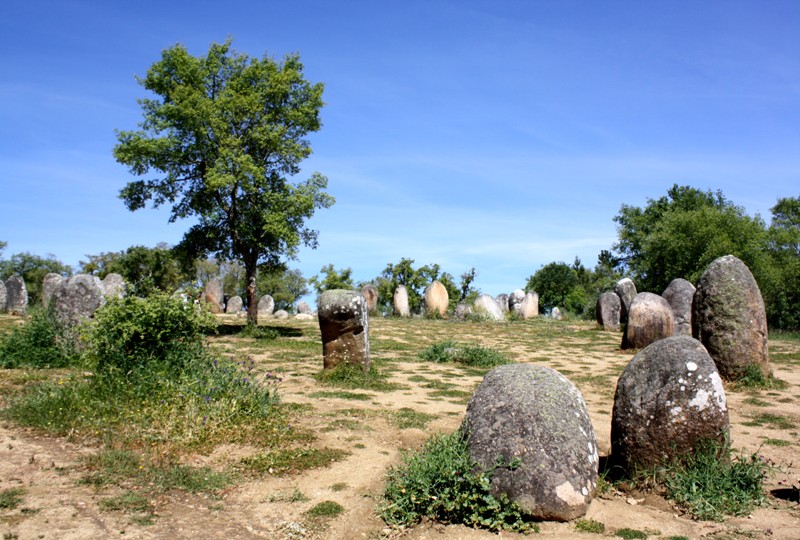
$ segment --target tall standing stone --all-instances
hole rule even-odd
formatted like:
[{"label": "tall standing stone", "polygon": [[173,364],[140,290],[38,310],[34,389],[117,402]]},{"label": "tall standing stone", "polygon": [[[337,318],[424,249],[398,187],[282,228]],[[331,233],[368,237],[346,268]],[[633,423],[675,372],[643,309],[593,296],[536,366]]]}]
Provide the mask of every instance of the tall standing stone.
[{"label": "tall standing stone", "polygon": [[297,308],[298,314],[305,314],[309,315],[313,313],[308,303],[304,301],[300,301],[302,302],[299,302]]},{"label": "tall standing stone", "polygon": [[596,322],[606,331],[618,332],[620,329],[621,303],[620,297],[614,292],[604,292],[599,297],[596,304]]},{"label": "tall standing stone", "polygon": [[237,295],[229,298],[225,308],[225,314],[239,314],[242,310],[243,302],[241,297]]},{"label": "tall standing stone", "polygon": [[626,324],[628,320],[628,315],[631,303],[637,294],[637,291],[634,282],[629,278],[623,278],[616,283],[614,291],[620,298],[621,302],[621,309],[620,320],[622,324]]},{"label": "tall standing stone", "polygon": [[[491,492],[504,494],[537,519],[567,521],[585,515],[596,487],[599,463],[595,433],[580,391],[561,374],[550,368],[528,364],[508,364],[494,369],[488,373],[470,400],[462,428],[467,437],[470,457],[482,468],[492,470]],[[494,467],[500,459],[505,464],[517,461],[518,467]]]},{"label": "tall standing stone", "polygon": [[496,302],[494,298],[487,294],[483,294],[478,297],[474,303],[474,312],[492,321],[501,321],[505,318],[500,307]]},{"label": "tall standing stone", "polygon": [[18,275],[13,275],[5,281],[5,285],[7,298],[6,303],[8,312],[14,315],[25,315],[28,305],[28,294],[24,279]]},{"label": "tall standing stone", "polygon": [[498,294],[495,298],[496,302],[497,302],[504,314],[509,312],[509,295],[504,293]]},{"label": "tall standing stone", "polygon": [[654,467],[689,455],[700,444],[710,441],[724,442],[729,429],[729,421],[725,391],[719,374],[713,361],[701,343],[689,336],[681,335],[666,338],[653,343],[638,353],[625,368],[618,381],[614,401],[611,430],[612,460],[630,473],[638,469],[650,471]]},{"label": "tall standing stone", "polygon": [[672,311],[668,302],[662,296],[652,293],[644,292],[636,295],[629,308],[628,320],[622,342],[622,349],[641,349],[656,341],[674,335],[674,324]]},{"label": "tall standing stone", "polygon": [[510,312],[516,314],[520,311],[521,305],[525,298],[525,292],[521,289],[515,289],[508,297],[508,304]]},{"label": "tall standing stone", "polygon": [[539,295],[535,292],[527,292],[523,300],[519,305],[518,315],[524,320],[531,319],[539,315]]},{"label": "tall standing stone", "polygon": [[0,279],[0,313],[7,313],[7,291],[4,282]]},{"label": "tall standing stone", "polygon": [[356,291],[335,289],[323,292],[320,296],[318,302],[318,317],[320,326],[323,348],[323,363],[324,369],[331,369],[342,363],[348,363],[362,366],[365,371],[369,371],[371,363],[369,348],[369,335],[368,314],[364,297]]},{"label": "tall standing stone", "polygon": [[702,342],[713,359],[722,377],[728,380],[737,380],[745,374],[749,366],[757,366],[765,376],[769,374],[768,330],[764,303],[758,285],[749,269],[741,260],[731,254],[717,259],[710,264],[699,280],[693,302],[693,335]]},{"label": "tall standing stone", "polygon": [[126,287],[124,279],[119,273],[108,273],[102,281],[104,287],[106,298],[110,299],[113,298],[121,298],[124,296]]},{"label": "tall standing stone", "polygon": [[374,285],[370,284],[365,284],[361,289],[361,293],[365,299],[368,311],[371,315],[377,312],[377,307],[379,299],[378,289]]},{"label": "tall standing stone", "polygon": [[258,310],[258,317],[269,317],[273,315],[274,310],[275,306],[274,299],[269,295],[263,295],[260,299],[257,306]]},{"label": "tall standing stone", "polygon": [[442,317],[446,316],[449,305],[449,296],[447,291],[443,284],[437,280],[434,280],[425,290],[424,297],[425,309],[425,313],[429,315],[437,315]]},{"label": "tall standing stone", "polygon": [[221,278],[213,278],[206,283],[204,294],[204,299],[209,305],[211,313],[222,313],[224,300],[223,283]]},{"label": "tall standing stone", "polygon": [[393,296],[393,307],[395,316],[404,317],[410,317],[409,301],[407,288],[403,285],[398,285]]},{"label": "tall standing stone", "polygon": [[695,289],[691,282],[682,278],[673,279],[662,294],[670,305],[673,313],[675,331],[675,335],[686,335],[691,336],[692,332],[691,320],[692,316],[692,305]]},{"label": "tall standing stone", "polygon": [[43,277],[42,288],[42,306],[49,307],[54,291],[64,280],[62,275],[55,273],[48,273]]},{"label": "tall standing stone", "polygon": [[96,276],[85,274],[77,274],[62,282],[53,293],[52,304],[55,315],[59,320],[69,325],[74,325],[93,316],[94,312],[106,302],[103,285],[100,279]]}]

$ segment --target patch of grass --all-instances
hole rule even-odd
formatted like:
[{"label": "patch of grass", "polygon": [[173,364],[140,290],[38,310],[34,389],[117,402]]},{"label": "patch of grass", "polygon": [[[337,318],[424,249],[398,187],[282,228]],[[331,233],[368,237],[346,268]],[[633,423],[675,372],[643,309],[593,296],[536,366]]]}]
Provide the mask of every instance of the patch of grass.
[{"label": "patch of grass", "polygon": [[601,534],[605,532],[605,525],[598,521],[590,519],[580,519],[575,522],[575,527],[576,531],[597,534]]},{"label": "patch of grass", "polygon": [[768,407],[772,405],[771,403],[764,401],[757,397],[751,396],[743,400],[743,403],[759,407]]},{"label": "patch of grass", "polygon": [[37,307],[32,309],[25,319],[24,325],[14,325],[11,333],[0,338],[0,367],[7,368],[29,367],[34,368],[55,368],[76,365],[80,362],[80,355],[76,347],[77,337],[68,327],[58,321],[53,311]]},{"label": "patch of grass", "polygon": [[752,427],[757,426],[768,426],[772,428],[784,430],[792,429],[795,427],[795,423],[787,417],[770,413],[763,413],[753,417],[749,422],[743,422],[743,425]]},{"label": "patch of grass", "polygon": [[639,539],[647,539],[647,533],[636,529],[627,528],[623,528],[615,531],[614,535],[621,538],[628,540]]},{"label": "patch of grass", "polygon": [[782,447],[791,446],[792,442],[781,439],[765,438],[763,441],[764,444],[771,446]]},{"label": "patch of grass", "polygon": [[358,421],[350,419],[336,419],[325,427],[320,430],[326,432],[334,431],[343,429],[355,431],[372,431],[372,428]]},{"label": "patch of grass", "polygon": [[328,386],[335,386],[350,389],[360,389],[384,392],[393,391],[401,388],[400,385],[388,382],[388,378],[385,374],[380,372],[372,365],[367,372],[359,365],[347,363],[342,363],[333,368],[321,371],[314,376],[318,383]]},{"label": "patch of grass", "polygon": [[304,513],[309,517],[314,518],[322,517],[327,518],[333,518],[346,510],[340,504],[333,501],[322,501]]},{"label": "patch of grass", "polygon": [[5,510],[12,510],[17,508],[22,503],[25,492],[24,488],[17,487],[0,490],[0,509]]},{"label": "patch of grass", "polygon": [[349,488],[349,486],[347,483],[343,483],[339,482],[341,483],[336,483],[330,486],[330,489],[335,492],[338,492],[343,491]]},{"label": "patch of grass", "polygon": [[296,488],[290,492],[281,491],[276,493],[269,496],[268,501],[271,502],[307,502],[311,499],[303,493],[303,492]]},{"label": "patch of grass", "polygon": [[98,504],[101,510],[110,511],[136,512],[145,513],[143,512],[151,513],[153,508],[147,497],[138,492],[129,490],[117,496],[101,499]]},{"label": "patch of grass", "polygon": [[480,346],[463,346],[452,340],[448,340],[436,343],[423,350],[419,355],[421,359],[438,363],[445,363],[450,362],[475,367],[492,367],[511,362],[506,356],[494,350]]},{"label": "patch of grass", "polygon": [[402,466],[388,470],[383,498],[378,510],[380,515],[390,526],[410,526],[425,518],[446,523],[462,523],[466,525],[497,531],[505,530],[521,532],[538,531],[538,526],[515,504],[502,495],[494,496],[491,492],[491,470],[481,473],[474,473],[476,464],[470,459],[466,440],[459,431],[449,435],[435,436],[427,442],[421,451],[404,455]]},{"label": "patch of grass", "polygon": [[472,397],[473,393],[472,392],[454,389],[444,389],[442,390],[437,390],[429,393],[428,395],[431,397],[437,397],[458,398],[462,400],[468,400]]},{"label": "patch of grass", "polygon": [[759,366],[754,364],[748,364],[742,374],[731,387],[735,390],[743,389],[750,390],[759,390],[763,389],[774,390],[782,390],[788,388],[788,383],[775,377],[772,373],[765,375]]},{"label": "patch of grass", "polygon": [[408,428],[424,429],[430,421],[436,418],[437,416],[420,412],[410,408],[405,407],[395,411],[391,412],[389,418],[390,422],[396,427],[400,429],[410,429]]},{"label": "patch of grass", "polygon": [[332,398],[363,401],[368,401],[374,398],[375,396],[371,394],[345,391],[320,391],[309,394],[308,396],[314,398]]},{"label": "patch of grass", "polygon": [[237,467],[246,473],[260,475],[269,474],[279,476],[299,473],[306,470],[328,466],[332,463],[343,459],[350,455],[349,451],[338,449],[326,448],[282,448],[256,454],[243,458]]}]

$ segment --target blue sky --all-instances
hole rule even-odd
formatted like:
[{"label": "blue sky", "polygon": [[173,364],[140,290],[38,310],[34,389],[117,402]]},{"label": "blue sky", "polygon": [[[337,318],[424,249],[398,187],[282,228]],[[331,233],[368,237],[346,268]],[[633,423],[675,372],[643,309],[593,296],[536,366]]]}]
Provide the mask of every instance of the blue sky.
[{"label": "blue sky", "polygon": [[316,170],[327,176],[336,205],[320,212],[309,223],[320,231],[318,250],[304,249],[290,265],[311,278],[326,264],[352,268],[355,279],[367,281],[404,256],[420,264],[436,263],[456,277],[473,266],[478,270],[477,287],[492,295],[518,288],[544,263],[581,258],[588,267],[617,239],[613,218],[623,203],[640,206],[661,195],[674,183],[721,191],[731,200],[766,219],[779,196],[800,196],[800,2],[790,1],[417,1],[394,2],[266,1],[69,1],[4,0],[0,9],[0,168],[2,179],[0,239],[9,243],[4,255],[25,251],[54,256],[75,267],[85,255],[179,240],[189,224],[168,222],[165,209],[128,212],[116,194],[133,177],[112,158],[116,129],[134,129],[142,117],[136,99],[147,96],[135,80],[170,46],[181,42],[196,56],[232,35],[236,50],[256,56],[300,52],[308,80],[325,83],[323,129],[310,137],[314,151],[299,179]]}]

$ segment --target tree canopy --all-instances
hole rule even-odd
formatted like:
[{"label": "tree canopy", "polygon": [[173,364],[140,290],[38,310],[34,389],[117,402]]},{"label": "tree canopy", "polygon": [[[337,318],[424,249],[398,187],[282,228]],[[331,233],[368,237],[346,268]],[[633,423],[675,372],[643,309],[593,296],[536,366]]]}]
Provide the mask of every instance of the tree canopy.
[{"label": "tree canopy", "polygon": [[307,134],[320,130],[323,85],[305,80],[299,55],[291,54],[278,61],[266,56],[257,59],[232,51],[230,39],[222,44],[213,43],[205,56],[193,57],[181,44],[167,49],[138,82],[156,97],[139,100],[144,118],[136,131],[118,131],[114,155],[133,175],[150,177],[128,183],[119,194],[131,212],[142,208],[150,201],[154,207],[171,204],[170,221],[192,217],[197,219],[177,248],[196,257],[212,254],[222,260],[240,260],[246,269],[249,323],[257,322],[256,272],[259,264],[278,265],[283,257],[295,258],[300,244],[316,248],[318,232],[304,225],[317,209],[330,207],[335,200],[325,192],[328,179],[316,172],[305,182],[291,183],[289,178],[299,173],[301,161],[312,153]]},{"label": "tree canopy", "polygon": [[[72,268],[59,260],[52,254],[43,257],[27,252],[13,254],[8,260],[0,260],[0,279],[4,280],[15,274],[21,276],[25,282],[30,304],[34,304],[41,301],[41,296],[44,276],[51,272],[67,277],[72,274]],[[2,249],[5,245],[0,245],[0,254],[2,254]]]}]

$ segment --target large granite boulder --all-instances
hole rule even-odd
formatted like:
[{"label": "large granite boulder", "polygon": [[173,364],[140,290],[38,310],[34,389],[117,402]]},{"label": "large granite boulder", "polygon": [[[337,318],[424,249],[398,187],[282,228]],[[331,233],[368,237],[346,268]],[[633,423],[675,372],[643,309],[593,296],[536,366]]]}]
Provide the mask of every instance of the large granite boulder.
[{"label": "large granite boulder", "polygon": [[273,317],[280,320],[287,319],[289,318],[289,313],[285,310],[281,309],[274,312]]},{"label": "large granite boulder", "polygon": [[453,317],[456,320],[463,321],[470,317],[473,313],[472,307],[468,304],[464,302],[459,302],[456,306],[454,310]]},{"label": "large granite boulder", "polygon": [[496,302],[497,302],[504,314],[509,312],[509,295],[504,293],[498,294],[495,298]]},{"label": "large granite boulder", "polygon": [[49,307],[55,289],[64,281],[64,277],[62,275],[55,273],[48,273],[43,277],[42,288],[42,306]]},{"label": "large granite boulder", "polygon": [[124,278],[118,273],[108,273],[102,281],[104,287],[106,298],[121,298],[124,296],[126,289]]},{"label": "large granite boulder", "polygon": [[259,300],[257,305],[258,313],[258,317],[269,317],[273,315],[275,304],[273,297],[269,295],[263,295]]},{"label": "large granite boulder", "polygon": [[723,444],[729,429],[729,422],[725,391],[715,364],[702,344],[689,336],[681,335],[666,338],[653,343],[638,353],[625,368],[618,381],[614,401],[611,432],[612,460],[630,473],[638,469],[649,470],[658,465],[678,459],[691,453],[697,445],[713,439]]},{"label": "large granite boulder", "polygon": [[223,312],[224,300],[223,283],[221,278],[215,278],[208,281],[205,286],[203,298],[206,303],[208,303],[210,311],[216,314]]},{"label": "large granite boulder", "polygon": [[570,520],[584,515],[593,496],[598,476],[598,458],[596,437],[580,391],[561,374],[550,368],[528,364],[509,364],[494,369],[487,374],[470,401],[462,428],[468,439],[470,457],[485,469],[492,469],[500,459],[506,464],[519,459],[516,468],[497,467],[492,474],[491,487],[493,494],[504,493],[533,517],[546,520]]},{"label": "large granite boulder", "polygon": [[521,307],[521,305],[525,298],[525,292],[521,289],[516,289],[509,294],[508,298],[508,302],[509,312],[516,314],[518,314]]},{"label": "large granite boulder", "polygon": [[73,326],[87,319],[91,318],[96,310],[106,303],[105,291],[101,280],[96,276],[85,274],[77,274],[61,282],[52,294],[52,305],[55,316],[62,322],[68,325]]},{"label": "large granite boulder", "polygon": [[4,282],[0,279],[0,313],[7,313],[7,293],[6,288]]},{"label": "large granite boulder", "polygon": [[407,288],[403,285],[398,285],[393,296],[393,307],[395,316],[404,317],[410,317],[409,301]]},{"label": "large granite boulder", "polygon": [[435,280],[425,289],[424,296],[425,314],[445,317],[449,306],[449,296],[447,290],[441,282]]},{"label": "large granite boulder", "polygon": [[674,331],[675,335],[692,335],[691,325],[692,309],[692,305],[695,289],[691,282],[682,278],[673,279],[662,294],[669,304],[673,312],[674,326]]},{"label": "large granite boulder", "polygon": [[519,305],[518,314],[524,321],[539,316],[539,297],[537,292],[527,292],[523,300]]},{"label": "large granite boulder", "polygon": [[225,307],[225,314],[239,314],[242,310],[243,305],[243,301],[241,297],[237,295],[230,298],[228,300]]},{"label": "large granite boulder", "polygon": [[378,290],[374,285],[370,284],[365,284],[361,289],[361,294],[365,299],[368,312],[371,314],[377,313],[377,308],[379,299],[379,295]]},{"label": "large granite boulder", "polygon": [[736,380],[744,375],[749,366],[757,366],[765,376],[769,374],[768,330],[764,303],[757,283],[747,266],[738,258],[728,255],[717,259],[710,264],[699,280],[693,301],[692,333],[706,348],[716,364],[721,376],[727,380]]},{"label": "large granite boulder", "polygon": [[621,311],[620,320],[622,324],[627,323],[630,305],[637,294],[637,291],[634,282],[629,278],[623,278],[617,282],[614,288],[614,292],[620,297],[621,303]]},{"label": "large granite boulder", "polygon": [[298,314],[313,314],[313,312],[310,306],[307,302],[303,301],[298,302],[297,310]]},{"label": "large granite boulder", "polygon": [[494,298],[486,294],[482,294],[474,301],[474,312],[484,318],[493,321],[500,321],[504,320],[504,315],[500,307],[497,303]]},{"label": "large granite boulder", "polygon": [[674,335],[673,313],[669,304],[662,296],[652,293],[644,292],[636,295],[630,305],[627,324],[623,336],[622,349],[641,349],[656,341]]},{"label": "large granite boulder", "polygon": [[12,275],[5,281],[6,297],[6,306],[7,312],[13,315],[25,315],[29,302],[27,289],[24,279],[18,275]]},{"label": "large granite boulder", "polygon": [[620,297],[614,292],[604,292],[599,297],[596,304],[596,322],[606,331],[618,332],[620,329],[621,303]]},{"label": "large granite boulder", "polygon": [[320,296],[318,302],[318,317],[320,326],[323,348],[323,361],[324,369],[331,369],[342,363],[348,363],[362,366],[365,371],[369,371],[371,364],[369,346],[369,335],[368,314],[364,297],[358,291],[334,289],[323,292]]}]

